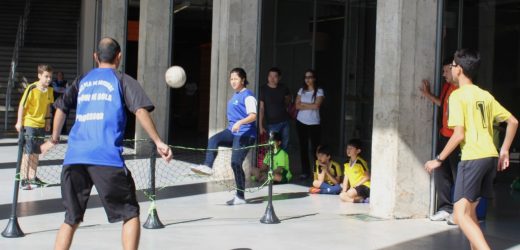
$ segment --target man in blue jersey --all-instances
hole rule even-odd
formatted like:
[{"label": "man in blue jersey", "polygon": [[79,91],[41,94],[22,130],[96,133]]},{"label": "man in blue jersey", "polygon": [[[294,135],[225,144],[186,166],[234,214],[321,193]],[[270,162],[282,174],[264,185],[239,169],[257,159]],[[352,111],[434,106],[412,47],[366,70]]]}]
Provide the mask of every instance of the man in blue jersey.
[{"label": "man in blue jersey", "polygon": [[123,221],[122,236],[123,249],[138,249],[140,234],[139,207],[136,197],[134,182],[130,172],[126,167],[122,155],[123,148],[122,144],[126,123],[125,108],[134,113],[136,118],[156,145],[158,152],[164,160],[170,161],[172,157],[171,149],[160,138],[149,113],[155,108],[138,82],[127,74],[122,74],[117,71],[122,55],[120,47],[116,40],[107,37],[100,40],[94,58],[99,66],[75,80],[73,84],[55,104],[56,112],[53,131],[51,139],[42,146],[42,151],[46,151],[59,142],[60,132],[65,120],[65,113],[70,109],[76,109],[76,120],[70,132],[68,140],[68,147],[64,160],[61,178],[61,186],[62,198],[65,209],[65,219],[56,237],[55,249],[69,249],[76,229],[83,219],[92,186],[95,185],[107,215],[109,222]]}]

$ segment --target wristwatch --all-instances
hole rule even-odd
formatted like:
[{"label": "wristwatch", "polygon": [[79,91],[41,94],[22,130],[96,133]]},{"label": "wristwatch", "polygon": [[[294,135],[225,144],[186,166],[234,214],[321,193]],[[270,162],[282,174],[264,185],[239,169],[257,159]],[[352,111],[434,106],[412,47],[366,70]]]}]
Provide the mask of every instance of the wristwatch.
[{"label": "wristwatch", "polygon": [[442,163],[443,161],[440,157],[440,155],[437,155],[435,158],[435,160]]}]

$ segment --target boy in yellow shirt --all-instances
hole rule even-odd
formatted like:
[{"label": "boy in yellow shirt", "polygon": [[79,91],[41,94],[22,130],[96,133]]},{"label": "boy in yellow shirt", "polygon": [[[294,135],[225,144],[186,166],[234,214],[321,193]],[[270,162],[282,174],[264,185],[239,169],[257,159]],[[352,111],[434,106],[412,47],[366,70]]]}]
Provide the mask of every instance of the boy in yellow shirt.
[{"label": "boy in yellow shirt", "polygon": [[[509,167],[509,150],[515,135],[518,125],[517,119],[496,101],[492,95],[486,91],[473,84],[480,61],[480,56],[478,52],[466,49],[460,49],[455,53],[453,62],[450,66],[454,81],[460,87],[452,93],[449,99],[449,114],[448,127],[454,127],[454,133],[442,151],[436,158],[425,163],[425,169],[430,173],[442,163],[455,148],[461,145],[461,161],[458,166],[458,171],[455,184],[454,199],[454,219],[470,242],[472,249],[490,249],[478,224],[476,210],[480,197],[493,198],[493,180],[496,175],[496,170],[501,171]],[[507,126],[504,140],[499,154],[493,142],[493,122],[506,122]]]},{"label": "boy in yellow shirt", "polygon": [[24,92],[18,108],[18,113],[17,122],[15,126],[19,133],[24,128],[25,134],[24,154],[22,160],[20,173],[21,183],[21,188],[27,190],[44,185],[45,183],[35,176],[38,164],[38,158],[41,151],[40,146],[43,142],[45,131],[50,131],[50,106],[54,101],[53,90],[49,85],[52,79],[52,67],[43,63],[38,66],[38,78],[39,80],[28,86]]},{"label": "boy in yellow shirt", "polygon": [[342,191],[340,194],[340,199],[345,202],[352,202],[359,203],[365,201],[370,195],[370,178],[367,164],[365,160],[358,155],[361,153],[361,141],[358,139],[353,139],[348,142],[346,149],[346,154],[350,161],[344,164],[344,174],[345,176],[342,185]]}]

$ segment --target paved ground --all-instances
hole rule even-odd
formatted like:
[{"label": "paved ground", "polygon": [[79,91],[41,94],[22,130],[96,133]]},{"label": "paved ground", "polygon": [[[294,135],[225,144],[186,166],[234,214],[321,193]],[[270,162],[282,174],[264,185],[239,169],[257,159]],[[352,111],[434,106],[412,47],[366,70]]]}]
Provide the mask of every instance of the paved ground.
[{"label": "paved ground", "polygon": [[[281,220],[280,224],[263,224],[258,221],[264,213],[267,204],[265,200],[267,193],[266,188],[256,193],[247,193],[248,204],[230,207],[225,205],[225,201],[231,198],[233,194],[225,191],[218,191],[222,188],[218,185],[199,183],[167,188],[158,193],[157,211],[160,219],[166,227],[162,229],[142,229],[140,249],[147,249],[360,249],[469,249],[468,244],[457,226],[449,226],[444,222],[432,222],[426,219],[392,220],[382,220],[368,216],[369,204],[346,204],[339,201],[337,196],[319,195],[308,195],[306,186],[291,184],[274,186],[274,210]],[[19,238],[0,238],[0,249],[52,249],[55,235],[64,215],[58,186],[28,191],[20,191],[19,216],[19,223],[26,236]],[[510,193],[506,183],[497,183],[497,199],[490,206],[487,220],[483,225],[487,238],[494,249],[520,249],[520,193]],[[85,221],[75,235],[72,249],[120,249],[120,223],[109,224],[94,192],[86,214]],[[16,146],[14,140],[0,139],[0,230],[6,226],[10,211],[13,188],[14,166],[16,159]],[[141,194],[142,223],[146,220],[149,203]]]}]

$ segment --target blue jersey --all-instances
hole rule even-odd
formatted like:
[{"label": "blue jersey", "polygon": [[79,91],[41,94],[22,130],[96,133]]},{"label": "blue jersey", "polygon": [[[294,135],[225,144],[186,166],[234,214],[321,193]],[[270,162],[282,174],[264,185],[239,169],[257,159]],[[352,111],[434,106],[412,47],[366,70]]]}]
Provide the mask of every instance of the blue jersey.
[{"label": "blue jersey", "polygon": [[[247,117],[248,116],[245,103],[245,99],[250,96],[254,96],[250,90],[246,89],[246,90],[236,93],[232,97],[228,102],[227,107],[227,117],[229,124],[227,129],[231,131],[234,124],[238,121]],[[256,137],[256,128],[255,121],[251,123],[241,125],[239,131],[232,135],[248,135],[252,137]]]},{"label": "blue jersey", "polygon": [[64,165],[77,164],[86,164],[119,167],[123,167],[124,163],[122,156],[122,143],[126,122],[126,117],[120,81],[116,74],[115,70],[107,68],[97,68],[92,70],[79,81],[78,90],[76,112],[76,119],[74,125],[71,130],[68,141],[69,146],[64,161]]}]

